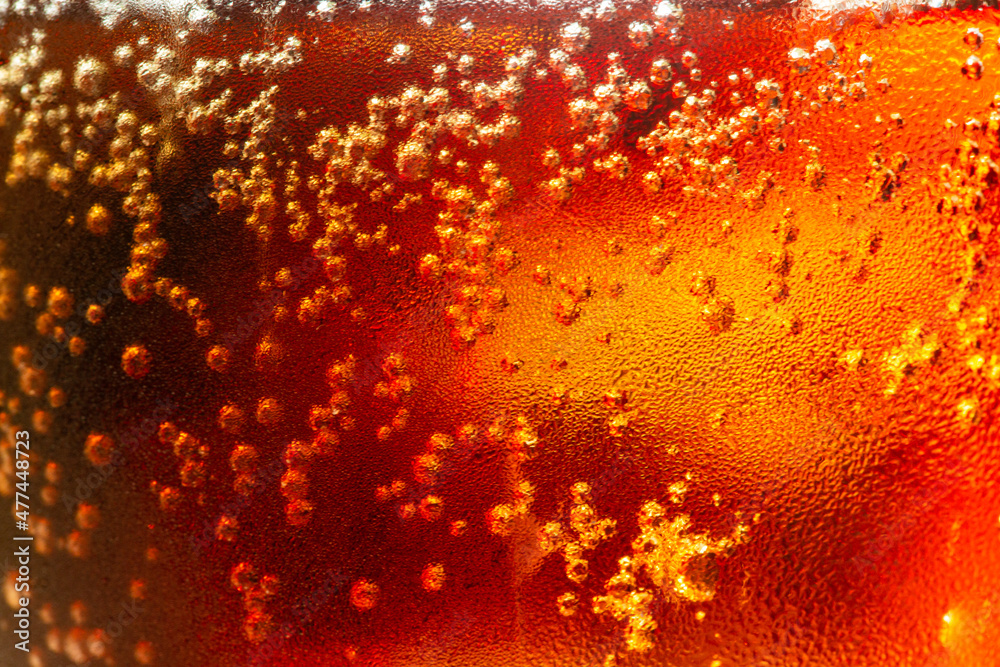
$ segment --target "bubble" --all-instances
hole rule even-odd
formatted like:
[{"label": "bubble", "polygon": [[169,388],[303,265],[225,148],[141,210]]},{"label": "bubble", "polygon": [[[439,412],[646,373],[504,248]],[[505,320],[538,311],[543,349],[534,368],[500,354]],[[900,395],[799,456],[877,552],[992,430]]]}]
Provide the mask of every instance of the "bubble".
[{"label": "bubble", "polygon": [[652,96],[652,92],[648,85],[643,81],[634,81],[627,85],[623,93],[623,99],[626,105],[630,110],[637,111],[643,111],[649,108]]},{"label": "bubble", "polygon": [[430,563],[423,568],[420,577],[420,582],[422,587],[429,592],[436,592],[442,589],[446,581],[446,575],[443,563]]},{"label": "bubble", "polygon": [[637,49],[644,49],[649,47],[652,41],[653,33],[653,28],[650,24],[643,22],[635,21],[630,24],[628,30],[628,39]]},{"label": "bubble", "polygon": [[377,605],[380,590],[378,585],[366,579],[360,579],[351,586],[349,597],[350,604],[359,611],[364,612],[372,610]]},{"label": "bubble", "polygon": [[219,427],[224,431],[230,433],[237,433],[242,427],[245,422],[246,417],[244,410],[233,404],[227,404],[219,409],[218,421]]},{"label": "bubble", "polygon": [[432,484],[436,482],[438,473],[440,473],[442,464],[440,457],[436,454],[432,453],[425,453],[414,458],[413,468],[414,470],[414,478],[418,483],[425,484]]},{"label": "bubble", "polygon": [[146,376],[150,370],[152,360],[152,356],[146,347],[140,344],[134,344],[126,347],[122,355],[121,367],[128,376],[134,379],[140,379]]},{"label": "bubble", "polygon": [[836,64],[837,56],[837,50],[833,42],[827,39],[821,39],[815,43],[813,51],[813,57],[831,66]]},{"label": "bubble", "polygon": [[562,80],[571,90],[578,91],[586,87],[587,83],[584,70],[578,64],[569,64],[562,72]]},{"label": "bubble", "polygon": [[230,466],[232,470],[238,473],[251,473],[256,469],[259,457],[257,450],[252,445],[246,444],[238,444],[233,449],[230,455]]},{"label": "bubble", "polygon": [[152,665],[155,659],[156,654],[152,643],[146,640],[143,640],[136,643],[133,653],[133,656],[138,664],[142,665],[145,667]]},{"label": "bubble", "polygon": [[88,558],[91,554],[91,540],[89,532],[77,530],[72,530],[66,538],[65,549],[73,558],[84,559]]},{"label": "bubble", "polygon": [[179,508],[182,498],[180,490],[174,487],[167,486],[160,489],[157,494],[160,507],[163,512],[174,512]]},{"label": "bubble", "polygon": [[579,597],[576,593],[570,592],[561,594],[557,599],[557,606],[559,613],[563,616],[567,617],[576,615],[579,607]]},{"label": "bubble", "polygon": [[84,454],[93,466],[104,466],[110,464],[115,450],[115,445],[113,440],[107,435],[96,433],[91,433],[86,439],[84,446]]},{"label": "bubble", "polygon": [[664,35],[669,29],[683,25],[684,13],[682,8],[669,0],[662,0],[653,9],[653,16],[656,22],[657,32]]},{"label": "bubble", "polygon": [[48,311],[58,319],[66,319],[72,314],[74,299],[66,287],[54,287],[49,291],[48,300]]},{"label": "bubble", "polygon": [[43,336],[46,337],[54,336],[56,327],[55,319],[52,314],[47,312],[38,316],[35,321],[35,328],[38,333]]},{"label": "bubble", "polygon": [[230,585],[237,591],[242,593],[249,590],[254,587],[260,582],[260,578],[256,568],[250,563],[245,561],[237,564],[231,569],[229,579]]},{"label": "bubble", "polygon": [[444,503],[443,499],[435,495],[428,495],[421,500],[420,505],[420,509],[421,517],[427,521],[436,521],[442,517],[444,510]]},{"label": "bubble", "polygon": [[514,508],[508,504],[500,504],[490,509],[486,514],[486,519],[488,527],[491,533],[501,536],[507,536],[511,534],[513,530],[513,522],[516,515]]},{"label": "bubble", "polygon": [[90,656],[86,647],[86,630],[81,627],[73,627],[66,635],[63,640],[63,653],[72,662],[78,665],[82,665],[88,662]]},{"label": "bubble", "polygon": [[983,33],[977,28],[971,27],[966,30],[963,39],[964,43],[976,49],[980,48],[984,40]]},{"label": "bubble", "polygon": [[81,503],[77,508],[75,516],[76,525],[83,530],[93,530],[98,527],[101,518],[99,509],[94,505],[86,503]]},{"label": "bubble", "polygon": [[724,297],[716,297],[712,296],[702,309],[701,314],[702,319],[709,325],[709,330],[713,333],[720,333],[728,330],[731,326],[735,317],[735,309],[731,300]]},{"label": "bubble", "polygon": [[964,75],[971,80],[978,80],[982,77],[984,68],[982,61],[977,56],[969,56],[964,63],[961,69],[963,75]]},{"label": "bubble", "polygon": [[281,482],[281,492],[287,499],[302,498],[308,494],[309,482],[307,475],[302,470],[289,469],[282,475]]},{"label": "bubble", "polygon": [[130,581],[129,588],[129,597],[134,600],[143,600],[147,599],[148,587],[145,580],[141,579],[134,579]]},{"label": "bubble", "polygon": [[256,418],[259,423],[263,425],[273,425],[280,421],[282,414],[281,407],[277,399],[271,398],[261,398],[258,403],[256,413]]},{"label": "bubble", "polygon": [[404,43],[398,43],[392,47],[391,55],[387,58],[387,62],[391,64],[407,64],[410,60],[412,56],[412,48],[408,45]]},{"label": "bubble", "polygon": [[88,211],[86,217],[86,227],[89,232],[96,235],[106,235],[110,229],[113,219],[111,212],[101,204],[94,204]]},{"label": "bubble", "polygon": [[220,373],[225,371],[228,367],[231,354],[228,348],[222,345],[217,345],[210,348],[206,356],[206,360],[208,365],[212,370]]},{"label": "bubble", "polygon": [[584,49],[589,44],[590,38],[590,33],[589,29],[577,22],[564,25],[560,31],[560,43],[562,48],[567,52],[571,54],[576,53]]},{"label": "bubble", "polygon": [[813,55],[806,50],[799,47],[796,47],[791,50],[788,55],[789,62],[796,71],[800,74],[806,73],[809,69]]},{"label": "bubble", "polygon": [[54,461],[50,461],[45,465],[44,476],[47,481],[52,484],[58,484],[62,481],[64,473],[63,467],[58,463]]},{"label": "bubble", "polygon": [[107,77],[107,67],[94,57],[84,57],[77,61],[74,71],[73,80],[74,87],[84,95],[88,97],[97,97],[102,93]]},{"label": "bubble", "polygon": [[314,508],[313,504],[305,498],[292,498],[285,507],[286,518],[291,526],[301,527],[307,525],[313,516]]}]

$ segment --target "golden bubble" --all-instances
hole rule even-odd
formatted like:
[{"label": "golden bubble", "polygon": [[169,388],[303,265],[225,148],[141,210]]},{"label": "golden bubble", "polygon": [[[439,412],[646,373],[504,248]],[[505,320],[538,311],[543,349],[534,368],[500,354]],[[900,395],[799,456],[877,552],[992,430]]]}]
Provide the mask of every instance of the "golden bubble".
[{"label": "golden bubble", "polygon": [[115,449],[114,441],[107,435],[95,433],[91,433],[87,438],[84,445],[84,454],[93,466],[104,466],[109,464]]},{"label": "golden bubble", "polygon": [[107,234],[110,230],[113,220],[112,214],[106,207],[101,204],[93,204],[86,214],[86,229],[93,234],[102,236]]},{"label": "golden bubble", "polygon": [[27,306],[31,308],[36,308],[40,307],[43,301],[43,292],[37,285],[29,284],[24,288],[24,299]]},{"label": "golden bubble", "polygon": [[83,530],[93,530],[100,524],[100,512],[96,505],[85,503],[81,503],[77,508],[75,516],[76,525]]},{"label": "golden bubble", "polygon": [[36,331],[43,336],[52,336],[55,330],[55,317],[50,313],[46,312],[41,314],[36,318],[35,325]]},{"label": "golden bubble", "polygon": [[256,418],[258,422],[263,425],[274,425],[280,421],[282,414],[282,409],[277,399],[271,398],[263,398],[259,400],[256,411]]},{"label": "golden bubble", "polygon": [[86,319],[90,324],[95,325],[101,323],[103,320],[105,315],[105,311],[103,307],[97,304],[92,304],[87,308],[86,315]]},{"label": "golden bubble", "polygon": [[423,568],[420,577],[421,586],[428,592],[436,592],[442,589],[446,580],[446,575],[443,563],[430,563]]},{"label": "golden bubble", "polygon": [[206,356],[206,360],[209,367],[214,371],[222,373],[228,368],[230,357],[230,352],[227,347],[220,345],[216,345],[209,349]]},{"label": "golden bubble", "polygon": [[32,423],[33,427],[39,434],[46,435],[50,432],[54,418],[50,412],[43,410],[36,410],[32,416]]},{"label": "golden bubble", "polygon": [[147,375],[150,369],[152,357],[149,351],[142,344],[134,344],[126,347],[122,355],[122,369],[128,376],[134,379],[140,379]]},{"label": "golden bubble", "polygon": [[89,557],[91,553],[91,540],[89,532],[77,530],[72,530],[66,539],[66,550],[72,557],[80,559],[85,559]]},{"label": "golden bubble", "polygon": [[78,336],[75,336],[69,340],[68,345],[69,352],[73,356],[79,356],[86,350],[86,341],[82,338]]},{"label": "golden bubble", "polygon": [[230,433],[238,433],[241,429],[246,420],[246,415],[244,410],[238,406],[233,404],[226,404],[220,408],[218,418],[219,427],[224,431]]},{"label": "golden bubble", "polygon": [[366,579],[360,579],[354,583],[351,587],[349,595],[350,604],[356,609],[363,612],[369,611],[377,605],[380,590],[378,585]]}]

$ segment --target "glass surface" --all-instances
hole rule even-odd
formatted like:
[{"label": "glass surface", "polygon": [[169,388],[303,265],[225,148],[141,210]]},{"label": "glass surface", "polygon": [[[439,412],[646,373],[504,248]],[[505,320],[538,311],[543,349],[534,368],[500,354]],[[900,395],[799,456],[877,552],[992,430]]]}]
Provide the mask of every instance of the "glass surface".
[{"label": "glass surface", "polygon": [[3,564],[0,666],[507,666],[994,665],[1000,645],[1000,357],[997,223],[1000,218],[1000,16],[994,4],[626,2],[591,3],[16,3],[0,8],[0,546]]}]

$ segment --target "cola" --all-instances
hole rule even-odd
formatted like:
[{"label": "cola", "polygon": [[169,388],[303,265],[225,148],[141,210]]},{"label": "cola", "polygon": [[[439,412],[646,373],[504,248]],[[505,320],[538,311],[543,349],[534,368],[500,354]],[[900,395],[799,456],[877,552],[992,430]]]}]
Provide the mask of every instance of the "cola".
[{"label": "cola", "polygon": [[622,2],[594,3],[86,4],[24,5],[5,10],[0,78],[0,494],[12,509],[0,532],[5,543],[2,663],[14,665],[504,665],[991,664],[998,645],[1000,343],[997,299],[1000,19],[993,4]]}]

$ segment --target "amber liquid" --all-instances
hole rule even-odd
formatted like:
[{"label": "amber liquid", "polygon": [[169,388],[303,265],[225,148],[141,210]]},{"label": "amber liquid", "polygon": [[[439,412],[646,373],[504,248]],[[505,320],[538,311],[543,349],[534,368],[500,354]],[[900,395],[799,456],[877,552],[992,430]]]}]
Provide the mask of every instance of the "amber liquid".
[{"label": "amber liquid", "polygon": [[0,537],[32,535],[30,656],[16,647],[17,563],[7,560],[0,662],[13,665],[932,665],[990,665],[997,648],[1000,362],[996,281],[999,34],[995,9],[898,9],[892,12],[654,4],[609,10],[443,7],[430,17],[417,7],[241,9],[199,23],[144,17],[115,23],[79,10],[49,19],[6,18],[0,77],[0,390],[0,493],[15,511],[17,431],[31,432],[29,529],[5,518]]}]

